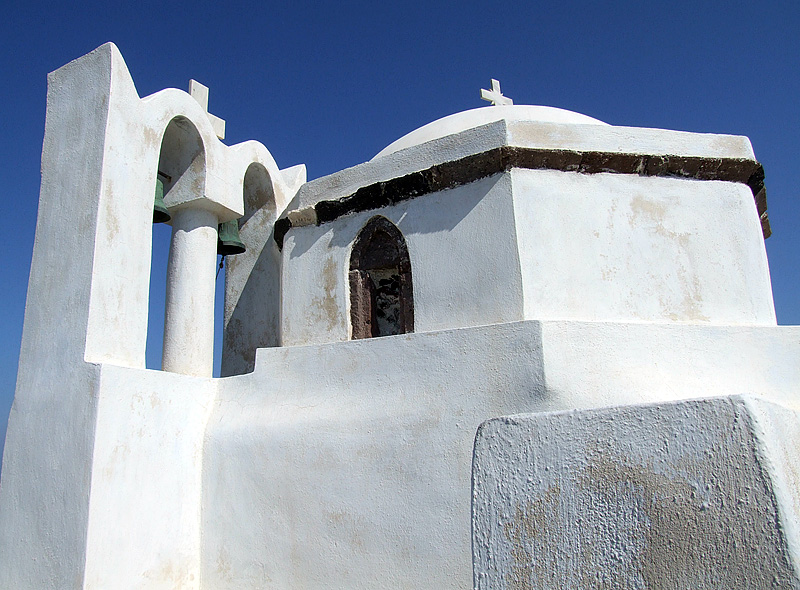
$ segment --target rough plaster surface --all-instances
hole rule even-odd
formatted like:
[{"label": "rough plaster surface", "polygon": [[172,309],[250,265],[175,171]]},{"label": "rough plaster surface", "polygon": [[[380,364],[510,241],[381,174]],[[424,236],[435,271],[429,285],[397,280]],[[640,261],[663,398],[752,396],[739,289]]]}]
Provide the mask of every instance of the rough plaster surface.
[{"label": "rough plaster surface", "polygon": [[0,588],[32,590],[45,589],[82,590],[87,556],[86,538],[88,523],[92,455],[94,446],[97,409],[96,385],[99,368],[95,365],[69,364],[57,358],[37,364],[20,362],[17,388],[8,424],[0,485]]},{"label": "rough plaster surface", "polygon": [[203,436],[216,392],[216,382],[211,379],[197,378],[164,372],[103,365],[97,387],[97,425],[91,469],[91,490],[88,523],[84,590],[138,589],[145,590],[199,590],[201,586],[200,546],[201,532],[201,475]]},{"label": "rough plaster surface", "polygon": [[510,145],[556,149],[569,149],[658,154],[669,155],[679,154],[688,156],[754,158],[749,140],[745,137],[714,134],[701,134],[668,130],[612,126],[586,115],[551,107],[524,105],[509,105],[478,108],[449,115],[421,127],[400,138],[382,150],[371,161],[411,148],[470,130],[499,122],[506,125]]},{"label": "rough plaster surface", "polygon": [[[223,350],[221,368],[221,375],[226,376],[253,371],[256,348],[279,346],[281,342],[280,333],[281,306],[280,301],[281,256],[272,234],[274,224],[277,216],[285,207],[288,200],[286,194],[274,192],[267,169],[257,164],[251,164],[244,179],[245,213],[239,223],[240,238],[246,246],[246,253],[226,258]],[[305,181],[305,166],[299,166],[292,169],[295,174],[289,191],[292,195]]]},{"label": "rough plaster surface", "polygon": [[[111,78],[113,57],[110,52],[96,51],[50,75],[48,82],[48,105],[42,159],[41,193],[46,198],[40,201],[19,363],[17,386],[6,437],[0,495],[0,588],[82,588],[85,558],[90,469],[96,412],[96,366],[84,363],[84,353],[93,334],[87,336],[94,242],[98,194],[101,190],[102,149],[94,139],[104,133],[109,114],[108,87]],[[129,351],[116,349],[125,361]],[[82,145],[83,151],[79,156],[73,146]],[[124,314],[127,302],[119,302]],[[146,307],[146,284],[143,294]]]},{"label": "rough plaster surface", "polygon": [[171,242],[167,269],[162,367],[164,371],[211,378],[213,373],[215,276],[217,256],[218,221],[214,214],[204,209],[181,208],[173,213]]},{"label": "rough plaster surface", "polygon": [[359,188],[429,168],[440,163],[453,161],[502,146],[556,150],[596,151],[601,152],[717,158],[755,159],[749,138],[738,136],[694,133],[656,129],[621,127],[606,125],[523,121],[501,119],[391,153],[305,184],[290,204],[289,209],[294,210],[312,206],[321,200],[337,199],[355,193]]},{"label": "rough plaster surface", "polygon": [[[738,396],[678,403],[495,418],[483,424],[476,437],[473,465],[473,546],[475,587],[479,589],[626,588],[714,589],[719,588],[798,588],[797,547],[790,545],[783,527],[795,527],[798,516],[792,503],[785,503],[776,490],[781,474],[771,468],[770,450],[763,442],[759,414],[780,415],[788,411],[758,399]],[[797,427],[783,432],[785,446],[797,445]]]},{"label": "rough plaster surface", "polygon": [[[85,355],[88,361],[105,362],[143,368],[148,316],[148,289],[152,240],[152,208],[157,169],[175,175],[165,188],[164,200],[169,209],[197,208],[212,212],[220,222],[240,217],[244,211],[244,178],[252,162],[265,168],[273,192],[281,203],[290,198],[290,188],[266,147],[252,140],[229,147],[218,140],[205,110],[188,93],[171,88],[140,99],[120,52],[113,44],[107,44],[52,74],[49,134],[70,146],[58,152],[43,152],[43,175],[53,174],[59,184],[55,187],[42,183],[40,211],[51,209],[60,195],[69,195],[72,206],[96,213],[84,232],[73,232],[76,226],[58,225],[49,236],[79,233],[86,244],[69,251],[86,250],[91,266],[91,297]],[[99,118],[97,106],[108,104],[106,119]],[[89,161],[100,167],[93,173],[85,169]],[[90,132],[77,132],[90,124],[97,126]],[[102,181],[99,187],[83,183]],[[103,56],[103,63],[91,56]]]},{"label": "rough plaster surface", "polygon": [[[800,375],[800,328],[523,321],[471,328],[336,343],[258,350],[254,373],[220,380],[218,397],[206,433],[203,470],[203,581],[211,588],[338,588],[433,587],[445,589],[469,587],[471,576],[469,472],[475,431],[483,420],[499,415],[685,399],[702,395],[725,396],[732,392],[757,394],[796,410]],[[797,479],[789,444],[783,452],[782,469]],[[781,448],[780,414],[773,414],[772,447]],[[793,499],[795,493],[787,483],[785,494]]]},{"label": "rough plaster surface", "polygon": [[[15,400],[9,424],[0,490],[0,587],[19,589],[237,588],[468,587],[470,580],[470,465],[474,432],[482,421],[500,415],[752,392],[797,410],[800,329],[771,327],[768,278],[740,190],[713,186],[698,191],[698,210],[728,227],[718,237],[685,235],[712,229],[696,221],[639,216],[651,232],[646,263],[673,245],[679,253],[658,262],[667,275],[654,283],[667,295],[667,309],[679,307],[670,289],[682,280],[692,288],[697,279],[710,296],[705,325],[642,323],[514,320],[543,316],[541,287],[530,251],[559,238],[542,230],[537,215],[550,216],[557,227],[595,227],[587,215],[563,220],[548,207],[560,196],[599,215],[566,180],[557,195],[515,173],[501,174],[379,210],[293,230],[281,255],[272,242],[270,229],[291,201],[294,210],[353,193],[357,188],[505,145],[752,159],[747,138],[589,125],[501,120],[423,143],[307,184],[302,166],[280,171],[264,146],[252,141],[230,147],[219,142],[204,108],[183,91],[171,89],[140,99],[118,50],[110,43],[51,74],[42,165],[42,185]],[[227,266],[224,374],[252,373],[219,380],[143,370],[155,171],[172,173],[164,200],[174,212],[198,208],[222,221],[239,217],[248,253]],[[405,233],[413,270],[416,333],[347,343],[349,244],[374,214],[384,214]],[[685,194],[698,183],[615,185],[596,174],[599,197],[619,204],[599,242],[581,233],[582,246],[599,256],[642,247],[640,239],[620,239],[637,190],[648,190],[645,210],[669,197],[689,216]],[[793,447],[784,445],[785,433],[798,431],[796,418],[755,403],[764,457],[768,457],[779,510],[799,502]],[[732,295],[724,303],[706,277],[709,270],[681,250],[694,254],[705,248],[731,248],[739,266],[717,253],[705,253],[732,275],[720,279]],[[570,318],[630,318],[638,303],[626,294],[602,291],[623,315],[576,306]],[[556,288],[586,257],[550,251],[563,264]],[[798,528],[783,520],[786,543],[797,547]],[[527,204],[515,202],[514,183],[523,187]],[[600,280],[588,270],[581,288]],[[753,326],[713,326],[715,320]]]},{"label": "rough plaster surface", "polygon": [[[385,215],[401,229],[408,243],[414,282],[416,332],[523,319],[557,319],[775,325],[768,267],[759,218],[749,187],[742,183],[617,174],[515,169],[464,185],[421,196],[386,207],[351,214],[320,225],[294,226],[286,236],[282,258],[282,345],[295,345],[347,340],[350,336],[347,261],[356,232],[372,215]],[[433,134],[437,137],[379,156],[371,161],[303,185],[287,208],[296,212],[311,211],[314,204],[354,194],[360,188],[501,146],[714,158],[755,159],[747,137],[616,127],[576,122],[524,120],[525,106],[478,108],[500,119],[481,125],[473,115],[458,116]],[[256,304],[241,312],[259,318],[265,314]],[[523,299],[522,316],[519,311],[520,285]]]},{"label": "rough plaster surface", "polygon": [[214,589],[297,588],[464,588],[470,585],[469,488],[471,447],[475,429],[484,418],[522,408],[531,410],[544,401],[538,325],[529,324],[507,331],[493,328],[402,335],[317,346],[259,349],[254,373],[220,380],[219,396],[206,433],[203,468],[203,585]]},{"label": "rough plaster surface", "polygon": [[[392,220],[403,233],[409,247],[414,287],[416,332],[523,319],[775,325],[775,317],[767,259],[756,207],[747,185],[737,183],[623,175],[516,169],[478,181],[374,210],[348,215],[326,224],[292,228],[284,243],[282,275],[282,344],[293,345],[345,340],[350,337],[347,268],[353,240],[368,219],[379,213]],[[268,309],[255,300],[243,313],[258,319]]]},{"label": "rough plaster surface", "polygon": [[739,327],[633,323],[629,324],[581,322],[542,322],[547,388],[563,400],[563,408],[586,407],[586,400],[591,400],[591,406],[644,403],[650,401],[728,394],[733,391],[760,395],[792,408],[798,408],[796,384],[800,382],[800,365],[797,361],[800,350],[800,329],[796,327]]}]

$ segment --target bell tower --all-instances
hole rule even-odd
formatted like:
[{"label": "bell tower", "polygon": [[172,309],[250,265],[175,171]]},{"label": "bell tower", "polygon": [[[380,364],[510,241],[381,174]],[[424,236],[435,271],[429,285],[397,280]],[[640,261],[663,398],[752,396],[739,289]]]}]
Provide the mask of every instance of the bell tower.
[{"label": "bell tower", "polygon": [[[199,585],[200,469],[202,427],[217,385],[213,378],[214,288],[220,224],[235,223],[244,214],[245,176],[252,164],[262,168],[275,215],[293,195],[267,148],[255,141],[224,146],[224,121],[207,113],[207,88],[192,81],[191,94],[171,88],[140,99],[120,52],[109,43],[49,74],[40,199],[16,392],[7,434],[0,497],[0,588],[117,588],[119,579],[136,579],[148,571],[170,569],[180,576],[186,589]],[[168,275],[163,372],[144,369],[153,221],[170,221],[173,231]],[[154,516],[143,539],[131,537],[143,513]],[[108,527],[107,514],[115,514],[116,526]]]}]

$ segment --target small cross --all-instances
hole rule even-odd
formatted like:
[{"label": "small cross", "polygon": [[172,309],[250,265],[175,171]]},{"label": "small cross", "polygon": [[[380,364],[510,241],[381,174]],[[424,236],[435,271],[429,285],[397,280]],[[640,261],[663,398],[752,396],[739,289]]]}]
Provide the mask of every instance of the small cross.
[{"label": "small cross", "polygon": [[208,106],[209,88],[190,78],[189,85],[189,93],[200,105],[204,110],[209,118],[215,133],[220,140],[224,139],[225,135],[225,121],[222,119],[208,112]]},{"label": "small cross", "polygon": [[494,106],[505,105],[513,105],[513,100],[503,95],[500,89],[500,85],[499,81],[495,79],[491,79],[491,83],[492,91],[481,89],[481,99],[491,102]]}]

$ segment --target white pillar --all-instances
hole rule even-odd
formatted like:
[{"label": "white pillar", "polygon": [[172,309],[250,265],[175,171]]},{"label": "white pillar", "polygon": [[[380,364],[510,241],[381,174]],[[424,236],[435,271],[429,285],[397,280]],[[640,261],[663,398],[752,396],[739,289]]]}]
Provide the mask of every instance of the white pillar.
[{"label": "white pillar", "polygon": [[172,238],[167,271],[166,306],[162,360],[162,370],[194,376],[211,377],[213,369],[215,277],[218,221],[216,215],[206,210],[197,208],[185,208],[172,211]]}]

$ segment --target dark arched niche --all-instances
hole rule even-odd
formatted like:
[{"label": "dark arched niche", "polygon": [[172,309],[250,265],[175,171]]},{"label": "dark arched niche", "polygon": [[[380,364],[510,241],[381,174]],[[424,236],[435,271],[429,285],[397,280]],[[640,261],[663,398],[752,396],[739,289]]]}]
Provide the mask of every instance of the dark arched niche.
[{"label": "dark arched niche", "polygon": [[383,216],[375,216],[369,220],[356,237],[351,253],[349,270],[351,326],[353,339],[358,339],[414,332],[413,288],[410,260],[405,240],[401,232],[393,223]]}]

